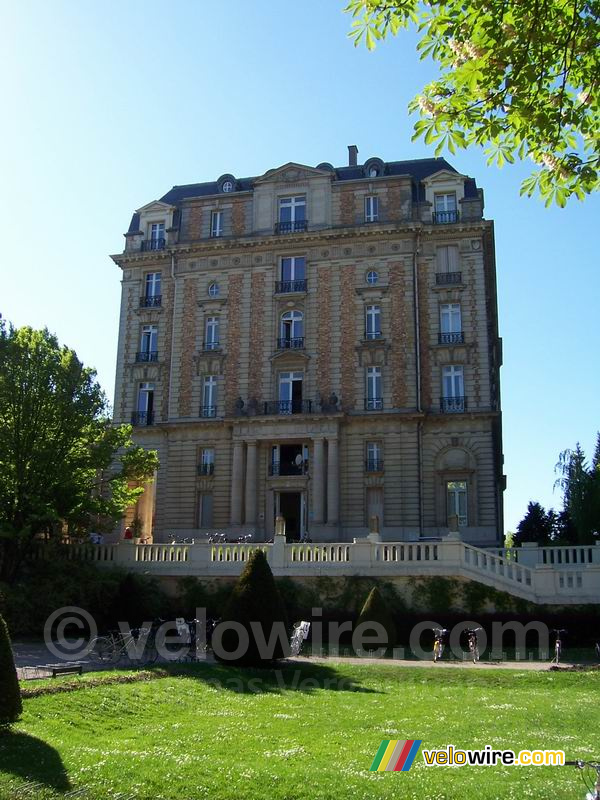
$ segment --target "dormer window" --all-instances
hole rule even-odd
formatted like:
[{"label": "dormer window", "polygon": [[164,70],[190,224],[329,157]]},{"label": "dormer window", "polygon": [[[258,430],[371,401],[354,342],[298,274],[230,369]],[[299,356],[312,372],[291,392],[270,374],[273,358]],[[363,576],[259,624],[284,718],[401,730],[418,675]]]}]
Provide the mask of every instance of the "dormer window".
[{"label": "dormer window", "polygon": [[371,167],[369,170],[369,177],[378,177],[378,175],[379,173],[377,168],[375,167]]},{"label": "dormer window", "polygon": [[278,222],[276,228],[276,233],[290,233],[307,230],[306,207],[306,198],[304,195],[280,198],[279,203],[279,207]]},{"label": "dormer window", "polygon": [[164,249],[165,245],[165,225],[163,221],[159,223],[152,223],[149,227],[149,233],[147,245],[147,249],[152,250],[157,250]]},{"label": "dormer window", "polygon": [[221,175],[217,182],[218,190],[224,193],[229,193],[234,191],[236,182],[234,176],[230,174]]},{"label": "dormer window", "polygon": [[234,191],[233,190],[233,182],[229,180],[227,180],[223,182],[222,187],[222,191],[226,193]]},{"label": "dormer window", "polygon": [[436,193],[434,196],[434,212],[433,221],[437,224],[446,224],[458,222],[457,200],[455,191],[447,193]]}]

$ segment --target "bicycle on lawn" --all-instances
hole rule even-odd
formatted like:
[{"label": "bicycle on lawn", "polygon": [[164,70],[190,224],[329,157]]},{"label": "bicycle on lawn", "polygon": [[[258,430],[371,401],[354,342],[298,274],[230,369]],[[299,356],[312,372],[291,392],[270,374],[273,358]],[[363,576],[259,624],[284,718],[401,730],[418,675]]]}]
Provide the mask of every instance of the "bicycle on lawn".
[{"label": "bicycle on lawn", "polygon": [[110,631],[104,636],[97,637],[90,643],[89,656],[92,661],[106,665],[116,663],[125,656],[131,660],[135,660],[139,664],[146,665],[154,663],[158,657],[158,653],[156,645],[156,633],[158,625],[154,624],[150,627],[133,628],[126,632],[116,631]]},{"label": "bicycle on lawn", "polygon": [[434,663],[441,659],[447,641],[448,629],[442,628],[433,628],[434,635],[433,658]]},{"label": "bicycle on lawn", "polygon": [[477,633],[483,629],[479,627],[474,629],[467,629],[466,632],[469,652],[472,659],[473,663],[479,662],[480,655],[478,645],[478,640]]},{"label": "bicycle on lawn", "polygon": [[[582,771],[582,778],[586,788],[585,800],[600,800],[600,762],[588,762],[581,760],[565,761],[565,766],[575,766]],[[596,775],[594,780],[593,776],[589,776],[590,771],[595,771]]]}]

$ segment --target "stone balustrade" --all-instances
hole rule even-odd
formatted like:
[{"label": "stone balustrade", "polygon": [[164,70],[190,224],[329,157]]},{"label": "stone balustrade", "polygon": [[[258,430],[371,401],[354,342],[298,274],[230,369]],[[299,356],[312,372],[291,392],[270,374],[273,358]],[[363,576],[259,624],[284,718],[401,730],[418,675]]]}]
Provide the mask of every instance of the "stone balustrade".
[{"label": "stone balustrade", "polygon": [[140,544],[126,541],[107,545],[69,545],[66,557],[75,560],[96,562],[101,566],[113,566],[163,577],[234,577],[240,574],[251,553],[258,549],[265,553],[275,576],[297,577],[358,575],[383,578],[441,576],[473,580],[533,602],[557,605],[600,603],[600,546],[546,548],[534,546],[506,549],[484,549],[465,544],[455,533],[434,542],[382,542],[376,534],[348,543],[286,543],[284,537],[276,536],[273,543],[213,543],[207,542]]}]

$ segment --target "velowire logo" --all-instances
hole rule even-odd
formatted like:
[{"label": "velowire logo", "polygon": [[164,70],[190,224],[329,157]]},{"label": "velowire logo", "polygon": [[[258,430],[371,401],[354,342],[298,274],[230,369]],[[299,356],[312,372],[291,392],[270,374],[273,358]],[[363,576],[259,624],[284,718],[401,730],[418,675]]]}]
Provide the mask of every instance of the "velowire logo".
[{"label": "velowire logo", "polygon": [[384,738],[370,767],[370,771],[408,771],[410,768],[423,740],[385,740]]}]

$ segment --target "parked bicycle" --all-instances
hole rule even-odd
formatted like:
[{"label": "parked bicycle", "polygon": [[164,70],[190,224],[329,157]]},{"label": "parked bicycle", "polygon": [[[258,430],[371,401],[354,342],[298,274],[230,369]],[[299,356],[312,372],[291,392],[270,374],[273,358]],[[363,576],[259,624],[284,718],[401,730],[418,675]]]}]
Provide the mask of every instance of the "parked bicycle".
[{"label": "parked bicycle", "polygon": [[442,628],[433,628],[434,635],[433,658],[434,663],[440,660],[442,656],[447,640],[448,634],[448,629]]},{"label": "parked bicycle", "polygon": [[[582,771],[582,777],[586,790],[585,800],[600,800],[600,761],[588,762],[581,760],[565,761],[565,766],[575,766]],[[595,771],[596,775],[594,780],[593,774],[591,778],[589,776],[590,771]]]},{"label": "parked bicycle", "polygon": [[552,659],[551,658],[551,663],[559,664],[562,655],[563,647],[561,635],[567,632],[565,629],[553,629],[552,632],[556,635],[555,644],[554,655]]},{"label": "parked bicycle", "polygon": [[[104,636],[97,636],[90,644],[89,657],[93,662],[105,664],[117,663],[124,655],[132,659],[132,652],[138,654],[137,663],[147,665],[155,662],[158,656],[156,645],[156,631],[159,624],[154,623],[150,628],[134,628],[124,633],[120,631],[110,631]],[[140,653],[139,651],[141,645],[140,638],[144,644]]]},{"label": "parked bicycle", "polygon": [[466,632],[468,644],[468,649],[473,662],[474,664],[479,660],[480,656],[478,645],[478,640],[477,633],[483,629],[479,627],[474,629],[467,629]]}]

